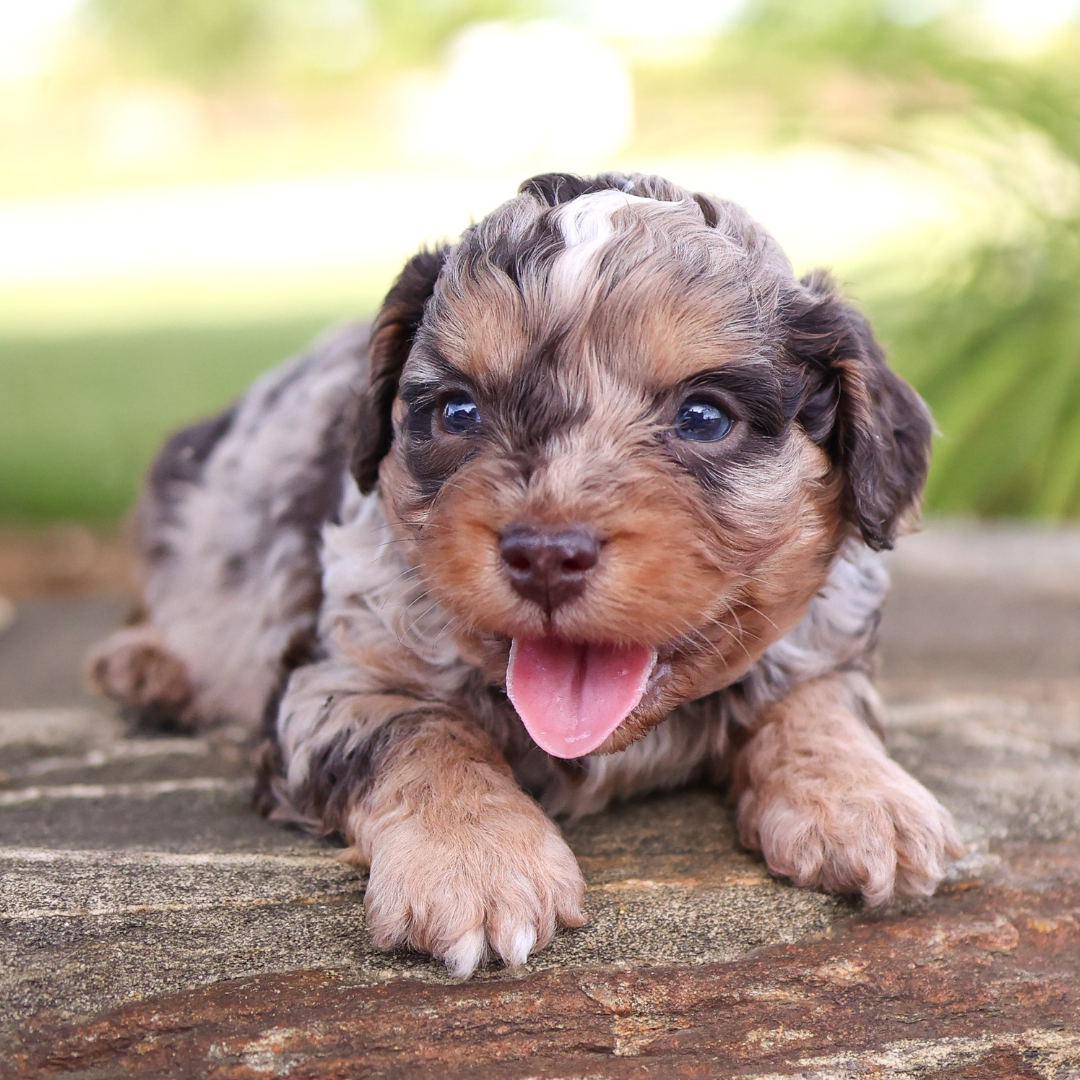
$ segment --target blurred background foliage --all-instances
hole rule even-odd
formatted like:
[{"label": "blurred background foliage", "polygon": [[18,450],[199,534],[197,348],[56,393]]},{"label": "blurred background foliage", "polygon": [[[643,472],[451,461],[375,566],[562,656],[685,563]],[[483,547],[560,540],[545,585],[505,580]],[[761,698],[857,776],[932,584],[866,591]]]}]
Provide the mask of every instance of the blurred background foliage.
[{"label": "blurred background foliage", "polygon": [[551,8],[541,0],[261,0],[90,0],[85,12],[87,25],[101,33],[116,62],[130,70],[184,80],[200,87],[240,85],[254,81],[294,85],[314,77],[347,82],[359,73],[406,63],[431,63],[454,34],[473,23],[541,15]]},{"label": "blurred background foliage", "polygon": [[[0,131],[18,151],[0,162],[0,232],[39,195],[61,202],[81,194],[318,175],[381,176],[398,231],[361,267],[361,259],[324,288],[300,265],[283,300],[281,275],[262,304],[248,305],[236,279],[259,277],[233,267],[193,285],[131,272],[105,282],[0,278],[0,519],[114,521],[131,501],[143,464],[165,430],[219,404],[330,319],[371,311],[403,250],[465,221],[421,212],[435,193],[477,192],[468,210],[480,213],[513,190],[508,178],[548,169],[655,168],[745,200],[772,227],[767,198],[754,204],[758,172],[722,162],[789,161],[783,181],[804,222],[816,214],[868,236],[825,251],[886,342],[893,362],[931,404],[940,430],[926,502],[931,511],[1080,519],[1080,33],[1074,5],[1057,0],[1057,17],[1037,34],[1023,34],[1023,3],[1005,25],[986,16],[989,5],[941,0],[757,0],[704,3],[679,39],[659,33],[675,16],[641,3],[637,20],[598,0],[71,0],[71,14],[45,74],[0,84]],[[927,217],[876,238],[873,207],[860,218],[801,190],[803,151],[896,177],[881,190],[878,217],[888,218],[906,185],[946,192],[951,217]],[[565,148],[556,138],[576,109],[619,97],[613,57],[627,75],[632,111],[600,111],[584,142]],[[794,227],[776,229],[803,270],[818,256]],[[514,28],[539,27],[535,57],[516,52]],[[524,131],[544,128],[546,139],[518,145]],[[770,204],[782,217],[784,194]]]},{"label": "blurred background foliage", "polygon": [[[972,514],[1080,517],[1080,98],[1080,33],[1073,23],[1042,49],[1022,56],[1007,53],[956,8],[906,26],[899,7],[869,0],[846,0],[822,6],[763,0],[719,46],[709,74],[720,86],[753,88],[775,106],[777,130],[788,138],[815,136],[921,156],[940,170],[982,173],[981,180],[1007,196],[1007,213],[933,269],[919,288],[886,287],[882,266],[871,305],[877,327],[890,344],[893,363],[916,385],[933,409],[941,433],[926,499],[930,509]],[[843,86],[839,107],[829,108],[830,87]]]},{"label": "blurred background foliage", "polygon": [[120,63],[132,69],[207,84],[226,77],[240,75],[254,60],[274,23],[266,18],[267,6],[257,0],[95,0],[88,8],[89,19],[99,27]]}]

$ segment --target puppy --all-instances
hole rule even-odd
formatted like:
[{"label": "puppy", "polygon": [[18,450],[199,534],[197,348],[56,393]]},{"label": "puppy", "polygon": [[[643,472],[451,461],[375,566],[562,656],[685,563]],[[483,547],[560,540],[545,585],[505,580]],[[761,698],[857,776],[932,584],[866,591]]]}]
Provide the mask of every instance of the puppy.
[{"label": "puppy", "polygon": [[888,368],[866,322],[840,299],[823,272],[797,280],[776,241],[738,206],[647,176],[538,176],[453,244],[415,256],[404,268],[371,328],[348,328],[259,380],[228,413],[172,437],[155,463],[136,519],[145,574],[145,619],[106,640],[89,658],[93,682],[126,709],[195,728],[225,721],[253,733],[265,712],[261,798],[271,815],[344,836],[355,862],[368,866],[367,923],[376,945],[424,950],[466,977],[491,953],[516,966],[582,917],[582,875],[550,816],[591,814],[616,799],[705,779],[726,785],[736,807],[739,838],[779,877],[881,905],[897,894],[929,895],[961,848],[947,811],[885,754],[878,725],[880,705],[868,677],[887,580],[879,555],[916,511],[928,464],[931,424],[918,396]]}]

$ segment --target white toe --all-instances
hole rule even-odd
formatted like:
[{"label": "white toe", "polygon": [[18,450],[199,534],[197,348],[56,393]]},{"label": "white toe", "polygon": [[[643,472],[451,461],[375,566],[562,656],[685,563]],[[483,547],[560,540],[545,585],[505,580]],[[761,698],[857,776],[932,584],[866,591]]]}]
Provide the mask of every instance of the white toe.
[{"label": "white toe", "polygon": [[515,967],[523,965],[527,960],[529,955],[536,943],[537,935],[534,926],[524,925],[515,930],[511,938],[509,946],[504,953],[503,958],[508,966]]},{"label": "white toe", "polygon": [[467,979],[483,961],[486,950],[486,941],[483,927],[478,927],[465,933],[447,948],[443,958],[448,970],[453,977],[460,979]]}]

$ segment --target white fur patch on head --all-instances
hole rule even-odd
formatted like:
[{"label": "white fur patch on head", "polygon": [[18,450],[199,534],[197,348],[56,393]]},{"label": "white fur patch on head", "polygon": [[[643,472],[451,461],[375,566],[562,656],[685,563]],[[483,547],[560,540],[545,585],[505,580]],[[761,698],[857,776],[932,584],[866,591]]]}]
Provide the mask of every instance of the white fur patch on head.
[{"label": "white fur patch on head", "polygon": [[613,189],[609,189],[582,195],[566,204],[556,213],[556,220],[567,249],[555,262],[553,277],[565,289],[572,289],[580,285],[590,276],[604,248],[616,232],[614,217],[618,211],[638,207],[654,210],[680,209],[682,204],[637,196]]},{"label": "white fur patch on head", "polygon": [[568,249],[579,245],[601,242],[613,233],[612,217],[617,210],[637,204],[657,202],[644,197],[632,195],[613,189],[584,194],[565,204],[556,215],[559,228]]}]

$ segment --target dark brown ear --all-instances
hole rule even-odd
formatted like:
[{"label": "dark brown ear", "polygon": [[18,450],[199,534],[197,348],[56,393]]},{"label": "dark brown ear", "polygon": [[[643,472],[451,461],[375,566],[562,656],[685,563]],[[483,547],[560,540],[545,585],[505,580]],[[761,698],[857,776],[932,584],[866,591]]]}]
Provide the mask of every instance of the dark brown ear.
[{"label": "dark brown ear", "polygon": [[798,419],[811,438],[827,449],[846,474],[849,516],[871,549],[891,548],[903,515],[918,505],[929,465],[932,425],[929,411],[914,390],[887,366],[882,351],[863,316],[843,302],[826,272],[816,270],[801,280],[802,290],[789,311],[788,353],[799,365],[806,381]]},{"label": "dark brown ear", "polygon": [[440,247],[433,251],[421,251],[406,264],[388,293],[373,324],[368,349],[367,379],[356,400],[351,427],[352,447],[349,466],[362,493],[369,494],[377,484],[380,463],[390,449],[393,434],[391,412],[401,373],[424,313],[425,304],[432,294],[446,257],[446,248]]}]

